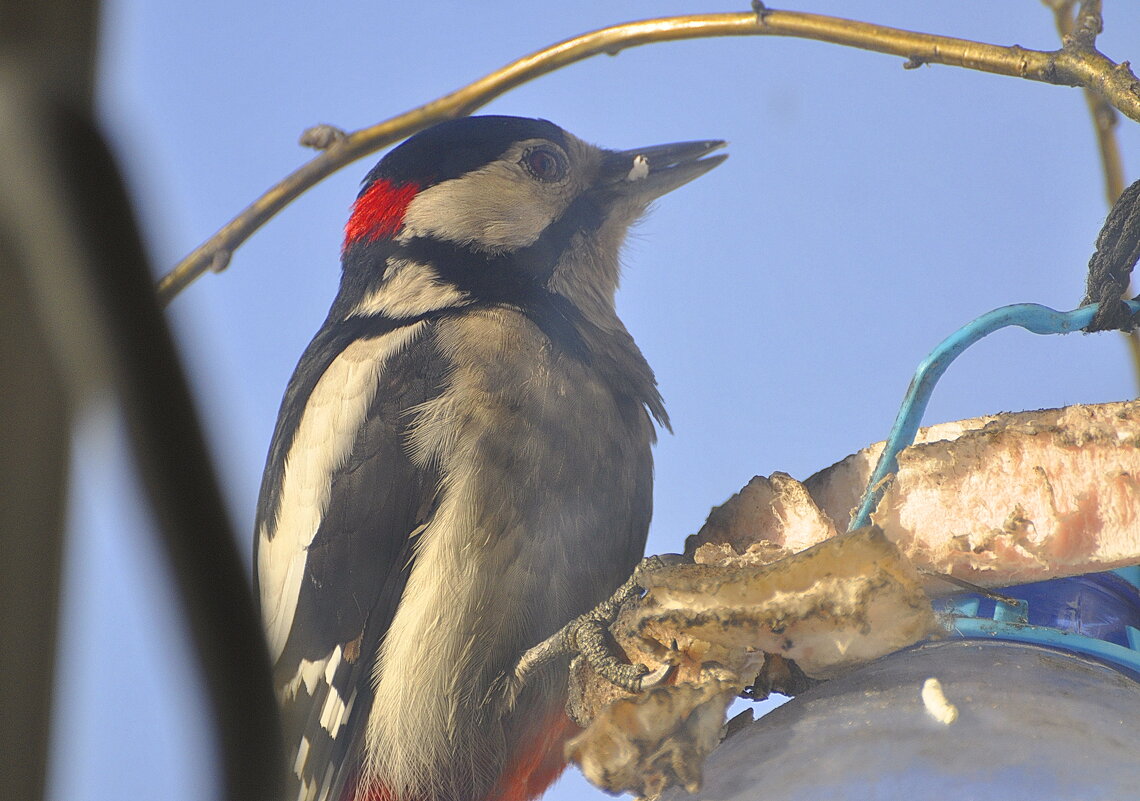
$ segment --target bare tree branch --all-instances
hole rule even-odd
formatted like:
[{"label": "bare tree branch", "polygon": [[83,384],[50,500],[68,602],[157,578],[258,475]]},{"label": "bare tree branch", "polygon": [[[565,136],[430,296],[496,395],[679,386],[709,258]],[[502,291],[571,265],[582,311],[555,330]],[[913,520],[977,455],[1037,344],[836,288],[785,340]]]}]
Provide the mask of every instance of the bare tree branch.
[{"label": "bare tree branch", "polygon": [[514,87],[552,71],[600,53],[616,54],[625,48],[666,41],[727,36],[787,36],[810,39],[904,57],[909,68],[925,64],[942,64],[1060,85],[1081,86],[1100,95],[1127,116],[1140,122],[1140,85],[1127,62],[1117,64],[1084,42],[1091,37],[1084,32],[1099,30],[1098,0],[1086,0],[1081,7],[1081,23],[1073,37],[1058,51],[1037,51],[901,30],[863,22],[806,13],[772,10],[757,4],[755,12],[679,16],[622,24],[583,34],[524,57],[452,93],[376,125],[333,139],[324,151],[278,183],[179,263],[158,285],[158,296],[164,304],[204,272],[224,266],[233,250],[296,197],[338,169],[434,123],[470,113]]}]

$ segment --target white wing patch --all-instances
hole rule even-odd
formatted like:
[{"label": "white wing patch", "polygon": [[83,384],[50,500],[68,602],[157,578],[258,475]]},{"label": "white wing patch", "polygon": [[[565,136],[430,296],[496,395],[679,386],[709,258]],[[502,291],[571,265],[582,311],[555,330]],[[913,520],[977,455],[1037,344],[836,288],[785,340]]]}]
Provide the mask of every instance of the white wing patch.
[{"label": "white wing patch", "polygon": [[426,324],[421,321],[375,338],[353,342],[335,358],[318,381],[307,402],[284,465],[283,478],[276,515],[263,523],[259,531],[258,568],[264,624],[273,662],[280,657],[289,635],[301,588],[307,554],[328,506],[333,473],[345,464],[378,387],[379,378],[386,364],[421,332]]}]

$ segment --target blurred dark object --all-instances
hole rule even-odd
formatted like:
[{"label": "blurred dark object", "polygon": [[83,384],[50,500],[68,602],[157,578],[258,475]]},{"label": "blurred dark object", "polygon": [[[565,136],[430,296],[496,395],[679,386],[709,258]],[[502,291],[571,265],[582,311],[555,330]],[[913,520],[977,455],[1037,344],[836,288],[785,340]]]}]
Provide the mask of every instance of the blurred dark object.
[{"label": "blurred dark object", "polygon": [[99,5],[89,0],[1,0],[0,13],[0,476],[4,502],[0,503],[0,709],[4,710],[0,738],[0,799],[38,799],[44,792],[71,424],[95,396],[115,397],[127,423],[131,447],[175,574],[217,722],[226,795],[231,799],[278,799],[281,749],[264,647],[247,582],[173,345],[158,307],[130,205],[113,160],[92,121],[93,56]]}]

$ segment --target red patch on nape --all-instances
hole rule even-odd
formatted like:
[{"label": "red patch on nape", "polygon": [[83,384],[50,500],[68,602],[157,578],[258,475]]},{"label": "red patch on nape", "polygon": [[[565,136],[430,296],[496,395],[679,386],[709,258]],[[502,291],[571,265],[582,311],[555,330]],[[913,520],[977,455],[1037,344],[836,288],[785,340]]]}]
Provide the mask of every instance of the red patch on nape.
[{"label": "red patch on nape", "polygon": [[345,228],[344,248],[361,241],[368,242],[395,235],[401,227],[407,208],[420,189],[416,183],[395,184],[386,179],[378,179],[355,201],[352,213]]}]

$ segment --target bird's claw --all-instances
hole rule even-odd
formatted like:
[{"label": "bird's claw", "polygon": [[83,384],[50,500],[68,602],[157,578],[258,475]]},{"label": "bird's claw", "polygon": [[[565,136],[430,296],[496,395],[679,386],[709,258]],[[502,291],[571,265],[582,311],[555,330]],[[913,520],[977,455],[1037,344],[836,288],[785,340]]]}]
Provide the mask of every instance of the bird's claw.
[{"label": "bird's claw", "polygon": [[531,648],[520,658],[513,671],[504,674],[492,685],[485,702],[494,698],[509,709],[513,706],[531,674],[558,657],[569,654],[582,656],[598,674],[617,686],[634,693],[660,685],[673,671],[673,665],[665,664],[652,671],[646,665],[623,662],[615,655],[606,635],[608,627],[615,621],[622,605],[627,601],[640,596],[643,591],[642,582],[648,574],[669,566],[688,561],[686,557],[676,554],[645,557],[631,576],[607,599],[590,611],[572,621],[546,640]]},{"label": "bird's claw", "polygon": [[563,631],[567,650],[581,655],[599,675],[621,688],[634,693],[659,685],[672,673],[673,665],[665,664],[652,671],[645,664],[620,662],[606,636],[607,629],[616,619],[621,607],[625,602],[642,595],[644,578],[650,573],[686,561],[686,557],[676,554],[665,554],[645,557],[627,581],[608,599],[586,614],[571,622]]},{"label": "bird's claw", "polygon": [[637,691],[647,690],[661,685],[674,671],[675,665],[664,663],[655,670],[647,673],[641,677],[638,684]]}]

